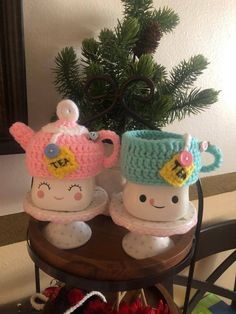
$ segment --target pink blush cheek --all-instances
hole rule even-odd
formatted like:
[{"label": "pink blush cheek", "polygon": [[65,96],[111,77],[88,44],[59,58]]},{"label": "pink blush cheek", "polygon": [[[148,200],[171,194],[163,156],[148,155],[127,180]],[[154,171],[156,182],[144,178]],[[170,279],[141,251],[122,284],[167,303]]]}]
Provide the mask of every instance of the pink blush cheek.
[{"label": "pink blush cheek", "polygon": [[149,201],[150,205],[154,206],[152,205],[154,205],[154,199],[152,197]]},{"label": "pink blush cheek", "polygon": [[41,190],[40,189],[37,193],[38,198],[43,198],[44,196],[44,192]]},{"label": "pink blush cheek", "polygon": [[81,200],[82,198],[82,193],[78,192],[74,195],[74,199],[77,201]]}]

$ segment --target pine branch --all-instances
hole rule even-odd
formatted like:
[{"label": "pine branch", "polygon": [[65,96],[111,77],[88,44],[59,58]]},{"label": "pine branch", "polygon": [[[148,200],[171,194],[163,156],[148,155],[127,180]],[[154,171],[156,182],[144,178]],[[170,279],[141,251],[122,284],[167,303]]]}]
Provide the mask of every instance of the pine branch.
[{"label": "pine branch", "polygon": [[176,13],[171,9],[167,7],[163,7],[165,8],[160,8],[158,11],[156,10],[153,11],[152,18],[153,20],[159,23],[162,33],[166,33],[170,32],[178,25],[179,21],[179,17],[177,13]]},{"label": "pine branch", "polygon": [[137,38],[136,45],[133,50],[135,55],[139,57],[143,54],[150,53],[154,53],[158,46],[163,33],[167,33],[173,30],[178,23],[179,19],[178,15],[172,10],[166,7],[158,10],[153,10],[152,0],[123,0],[124,7],[124,11],[125,19],[136,18],[140,26],[139,31],[136,35]]},{"label": "pine branch", "polygon": [[[86,78],[87,80],[94,77],[98,76],[102,76],[106,74],[101,63],[93,62],[94,63],[90,63],[84,70],[86,75]],[[92,85],[90,88],[90,91],[91,95],[96,96],[101,95],[106,93],[106,89],[105,86],[104,81],[100,80],[101,81],[96,80]]]},{"label": "pine branch", "polygon": [[194,88],[187,95],[186,91],[185,93],[179,93],[178,97],[174,100],[172,107],[166,114],[164,120],[166,124],[168,123],[172,123],[175,119],[182,120],[186,115],[197,114],[207,109],[212,104],[216,102],[217,102],[218,98],[219,91],[217,91],[213,89],[208,89],[202,90]]},{"label": "pine branch", "polygon": [[77,102],[82,96],[81,87],[80,89],[81,84],[79,78],[79,65],[77,57],[73,47],[66,47],[59,52],[55,59],[56,66],[52,69],[56,76],[54,82],[56,86],[57,91],[64,97],[68,97]]},{"label": "pine branch", "polygon": [[85,71],[87,79],[88,79],[94,76],[100,76],[105,74],[103,68],[101,64],[96,62],[92,62],[94,63],[91,63],[86,67],[84,71]]},{"label": "pine branch", "polygon": [[[137,23],[135,19],[131,20],[131,19],[122,25],[123,24],[119,23],[115,33],[109,30],[102,30],[99,36],[100,43],[100,47],[101,63],[103,66],[105,73],[111,75],[113,79],[115,79],[118,83],[123,76],[124,71],[126,70],[127,66],[131,59],[130,51],[135,41],[134,37],[137,31],[137,27],[138,27]],[[130,26],[130,30],[128,30],[126,34],[123,30]]]},{"label": "pine branch", "polygon": [[166,86],[166,91],[172,94],[176,92],[177,91],[181,91],[190,88],[197,79],[199,75],[201,75],[203,71],[207,67],[208,63],[207,59],[203,56],[201,55],[197,55],[192,57],[191,57],[189,61],[187,61],[183,60],[179,65],[172,69],[171,73],[170,74],[170,78],[167,83]]},{"label": "pine branch", "polygon": [[135,18],[128,18],[127,20],[126,18],[122,24],[118,19],[118,25],[116,29],[115,30],[118,42],[124,46],[122,47],[126,47],[126,49],[132,49],[137,39],[137,35],[139,31],[139,24],[137,19]]},{"label": "pine branch", "polygon": [[160,84],[162,85],[167,79],[167,72],[165,67],[159,64],[155,64],[154,67],[153,81],[155,83],[156,87],[159,86],[160,88]]},{"label": "pine branch", "polygon": [[155,62],[153,58],[150,54],[144,54],[146,55],[142,55],[139,59],[129,63],[127,67],[126,74],[126,78],[128,78],[134,76],[143,76],[148,78],[153,79],[153,77],[156,73],[156,69],[157,71]]},{"label": "pine branch", "polygon": [[[198,77],[208,65],[207,60],[201,55],[194,56],[187,61],[183,60],[180,64],[173,68],[168,77],[165,67],[156,63],[151,55],[156,51],[163,34],[172,31],[179,22],[179,17],[175,12],[167,7],[157,10],[153,9],[153,0],[121,0],[124,6],[124,17],[122,21],[118,21],[118,26],[113,30],[104,28],[100,33],[98,39],[91,38],[83,40],[82,47],[82,71],[81,71],[75,51],[72,47],[66,47],[56,56],[54,72],[56,89],[64,97],[69,97],[77,103],[80,102],[80,111],[82,119],[88,118],[110,106],[113,100],[114,92],[109,83],[103,81],[99,82],[95,81],[89,89],[93,96],[102,95],[107,97],[99,98],[99,102],[92,102],[84,95],[82,83],[92,77],[99,75],[109,75],[116,83],[118,90],[126,80],[133,76],[143,76],[152,80],[155,87],[154,100],[146,104],[134,96],[141,95],[148,95],[150,90],[146,83],[139,82],[129,85],[125,93],[126,103],[141,117],[152,124],[161,127],[166,125],[177,119],[182,119],[187,115],[200,113],[216,101],[219,92],[212,89],[199,90],[193,88],[195,82]],[[143,128],[144,126],[129,116],[122,106],[117,105],[113,110],[100,119],[95,120],[89,125],[89,129],[112,129],[121,134],[124,130],[131,129]]]},{"label": "pine branch", "polygon": [[106,28],[102,30],[101,31],[99,35],[99,41],[100,45],[105,46],[103,47],[108,47],[108,49],[114,45],[117,41],[116,34],[111,30]]},{"label": "pine branch", "polygon": [[123,4],[124,8],[124,16],[127,17],[132,17],[139,18],[144,16],[148,11],[149,14],[149,12],[152,8],[153,1],[151,0],[121,0]]},{"label": "pine branch", "polygon": [[150,119],[155,123],[157,127],[161,127],[163,122],[163,121],[167,115],[167,114],[171,109],[173,105],[173,97],[170,95],[161,94],[158,89],[158,91],[155,93],[153,102],[150,107]]},{"label": "pine branch", "polygon": [[82,43],[82,56],[84,57],[83,62],[89,64],[93,62],[98,62],[99,60],[99,44],[94,38],[90,38],[88,39],[84,39]]}]

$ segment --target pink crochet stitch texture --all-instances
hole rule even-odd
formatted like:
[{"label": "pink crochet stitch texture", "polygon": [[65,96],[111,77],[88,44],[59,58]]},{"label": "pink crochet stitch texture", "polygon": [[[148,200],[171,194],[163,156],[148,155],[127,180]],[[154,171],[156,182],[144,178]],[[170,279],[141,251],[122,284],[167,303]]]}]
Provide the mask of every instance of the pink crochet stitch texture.
[{"label": "pink crochet stitch texture", "polygon": [[15,123],[10,127],[10,132],[17,142],[20,143],[21,146],[25,151],[30,140],[33,136],[34,135],[34,131],[23,123],[19,122]]},{"label": "pink crochet stitch texture", "polygon": [[[14,123],[10,128],[10,132],[15,139],[22,147],[26,153],[26,161],[27,167],[31,176],[36,177],[53,178],[53,176],[48,170],[47,164],[45,161],[45,149],[48,144],[52,143],[53,136],[57,135],[55,142],[57,146],[68,148],[74,155],[78,165],[77,169],[70,173],[65,175],[64,179],[72,180],[75,179],[94,177],[102,171],[103,167],[108,168],[113,166],[118,160],[120,148],[120,141],[119,137],[115,132],[108,130],[102,130],[98,132],[98,138],[94,141],[90,139],[88,130],[84,127],[79,125],[74,121],[66,119],[60,119],[54,123],[51,123],[42,128],[39,132],[35,132],[26,125],[19,122]],[[102,140],[107,139],[112,140],[113,146],[113,150],[110,156],[105,155],[104,145]],[[59,132],[57,132],[57,128],[61,128]]]},{"label": "pink crochet stitch texture", "polygon": [[[119,137],[114,132],[107,130],[98,131],[99,138],[95,143],[84,134],[77,136],[71,136],[63,134],[58,137],[57,145],[69,148],[75,155],[79,165],[78,169],[71,173],[66,175],[64,179],[73,179],[93,177],[102,171],[103,167],[108,168],[113,166],[117,162],[118,158],[120,145],[119,142]],[[29,137],[28,126],[17,122],[10,128],[10,132],[26,151],[26,161],[27,167],[31,176],[46,177],[51,178],[53,177],[49,172],[46,164],[44,160],[45,157],[44,152],[45,148],[50,142],[52,135],[53,134],[40,131],[34,134],[32,131]],[[105,156],[104,145],[102,142],[103,139],[109,139],[113,142],[114,148],[112,154],[107,157]]]}]

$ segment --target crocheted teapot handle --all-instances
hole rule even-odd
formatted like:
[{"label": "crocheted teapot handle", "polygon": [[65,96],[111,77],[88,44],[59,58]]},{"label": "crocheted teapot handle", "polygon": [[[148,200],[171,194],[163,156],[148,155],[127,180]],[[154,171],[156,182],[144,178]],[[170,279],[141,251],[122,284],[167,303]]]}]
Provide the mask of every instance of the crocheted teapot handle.
[{"label": "crocheted teapot handle", "polygon": [[113,145],[113,150],[111,154],[108,157],[104,156],[103,165],[105,168],[109,168],[115,165],[118,160],[119,156],[120,148],[120,139],[118,135],[114,132],[109,130],[102,130],[98,132],[99,134],[99,139],[100,141],[105,140],[111,140]]},{"label": "crocheted teapot handle", "polygon": [[205,152],[207,152],[213,155],[214,156],[214,160],[211,164],[204,166],[201,167],[200,171],[203,172],[209,172],[213,171],[218,168],[219,168],[222,163],[222,153],[220,149],[217,146],[209,144]]}]

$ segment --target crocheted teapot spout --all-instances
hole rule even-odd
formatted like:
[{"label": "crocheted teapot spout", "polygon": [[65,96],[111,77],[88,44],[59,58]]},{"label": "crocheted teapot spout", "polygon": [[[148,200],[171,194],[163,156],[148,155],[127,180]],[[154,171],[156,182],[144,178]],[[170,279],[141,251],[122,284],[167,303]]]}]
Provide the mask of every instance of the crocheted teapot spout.
[{"label": "crocheted teapot spout", "polygon": [[[68,99],[65,99],[58,103],[57,108],[57,115],[59,120],[53,123],[50,123],[43,127],[42,129],[44,132],[55,133],[55,137],[63,133],[67,133],[71,135],[77,134],[78,135],[88,133],[88,129],[83,126],[81,126],[76,123],[79,117],[79,111],[75,103]],[[33,137],[36,133],[29,127],[23,123],[17,122],[10,127],[9,132],[20,145],[26,151],[29,142]]]},{"label": "crocheted teapot spout", "polygon": [[26,151],[28,144],[33,137],[35,133],[32,129],[23,123],[19,122],[16,122],[11,126],[9,130],[11,135],[13,136],[16,141],[20,144],[22,148]]}]

